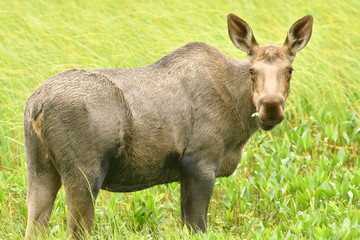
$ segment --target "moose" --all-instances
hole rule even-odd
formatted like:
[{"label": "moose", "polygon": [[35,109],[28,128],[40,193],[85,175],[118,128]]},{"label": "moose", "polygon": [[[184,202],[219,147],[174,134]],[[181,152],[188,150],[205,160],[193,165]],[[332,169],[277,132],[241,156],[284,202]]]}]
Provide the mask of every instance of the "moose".
[{"label": "moose", "polygon": [[171,182],[180,182],[181,212],[182,221],[191,232],[206,231],[208,207],[216,178],[229,176],[235,171],[246,143],[258,129],[271,130],[284,119],[284,103],[290,91],[290,80],[293,72],[292,63],[297,52],[305,47],[311,37],[313,18],[310,14],[295,22],[289,30],[283,47],[271,44],[259,46],[249,25],[234,14],[229,14],[227,20],[229,37],[235,46],[248,55],[248,61],[241,61],[228,57],[215,48],[200,42],[189,43],[149,65],[144,67],[82,70],[73,69],[58,74],[45,81],[27,100],[24,115],[24,130],[27,167],[27,190],[28,218],[25,238],[29,239],[45,232],[58,190],[64,184],[68,211],[67,234],[76,238],[86,237],[91,232],[94,216],[94,203],[100,189],[115,192],[132,192]]}]

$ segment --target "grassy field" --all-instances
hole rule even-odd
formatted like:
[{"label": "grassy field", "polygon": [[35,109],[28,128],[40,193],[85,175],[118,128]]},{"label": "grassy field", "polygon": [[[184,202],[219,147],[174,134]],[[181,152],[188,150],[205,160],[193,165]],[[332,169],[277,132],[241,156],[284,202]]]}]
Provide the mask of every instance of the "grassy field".
[{"label": "grassy field", "polygon": [[[180,226],[179,185],[175,183],[134,193],[120,194],[101,192],[96,205],[96,217],[92,239],[360,239],[360,80],[360,1],[354,0],[330,1],[321,0],[269,1],[262,0],[216,1],[144,1],[116,1],[108,0],[90,1],[0,0],[0,224],[0,239],[22,239],[26,225],[26,178],[23,138],[23,110],[25,101],[35,88],[52,75],[71,68],[87,69],[91,68],[134,67],[149,64],[186,43],[192,41],[202,41],[216,47],[230,56],[241,59],[247,57],[234,47],[227,35],[226,15],[232,12],[243,18],[251,25],[259,44],[271,43],[282,44],[291,24],[306,14],[312,14],[315,19],[312,38],[307,47],[298,54],[294,64],[295,71],[286,111],[286,120],[272,132],[259,131],[248,144],[237,171],[230,178],[218,179],[210,206],[208,233],[192,236]],[[66,208],[63,188],[57,197],[48,232],[50,239],[64,239],[66,226]]]}]

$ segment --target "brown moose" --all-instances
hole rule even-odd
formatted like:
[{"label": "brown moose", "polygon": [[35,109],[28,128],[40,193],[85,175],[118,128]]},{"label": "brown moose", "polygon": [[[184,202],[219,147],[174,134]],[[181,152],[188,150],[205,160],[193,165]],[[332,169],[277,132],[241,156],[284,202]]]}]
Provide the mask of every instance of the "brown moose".
[{"label": "brown moose", "polygon": [[304,48],[311,36],[313,20],[311,15],[305,16],[292,25],[283,46],[269,45],[259,46],[249,25],[233,14],[228,14],[228,34],[236,47],[247,53],[249,61],[241,61],[230,58],[211,46],[201,43],[189,43],[150,65],[143,67],[127,69],[70,70],[51,77],[36,90],[27,101],[24,116],[24,124],[27,165],[28,197],[28,215],[26,238],[30,238],[46,229],[55,198],[61,185],[65,187],[68,211],[67,234],[77,237],[86,236],[92,229],[94,214],[94,202],[101,189],[116,192],[130,192],[176,181],[181,183],[181,213],[183,221],[191,231],[205,231],[208,207],[216,177],[230,176],[237,166],[245,144],[258,128],[270,130],[284,119],[284,103],[289,93],[293,62],[296,52]]}]

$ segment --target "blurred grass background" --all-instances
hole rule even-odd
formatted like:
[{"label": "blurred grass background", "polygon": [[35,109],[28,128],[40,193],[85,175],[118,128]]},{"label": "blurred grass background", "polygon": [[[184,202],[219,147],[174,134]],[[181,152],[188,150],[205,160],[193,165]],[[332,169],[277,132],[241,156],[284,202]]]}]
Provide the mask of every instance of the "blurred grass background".
[{"label": "blurred grass background", "polygon": [[[52,75],[71,68],[83,69],[121,67],[136,67],[149,64],[188,42],[195,41],[206,42],[234,58],[246,59],[245,55],[233,46],[227,34],[226,15],[231,12],[246,20],[252,28],[259,44],[273,43],[282,44],[292,23],[306,14],[312,14],[315,19],[312,37],[307,47],[298,53],[294,65],[295,71],[286,111],[287,120],[271,132],[259,131],[249,143],[237,170],[231,177],[218,180],[210,206],[209,233],[191,236],[180,226],[179,187],[176,183],[127,194],[114,194],[102,191],[97,202],[93,239],[345,239],[360,239],[360,172],[359,168],[360,138],[360,27],[359,23],[360,0],[326,1],[295,0],[290,2],[278,0],[206,1],[130,1],[92,0],[86,1],[0,0],[0,221],[3,225],[0,229],[0,239],[22,239],[26,225],[26,178],[23,139],[22,115],[25,102],[35,88]],[[49,229],[49,238],[58,239],[65,238],[66,220],[65,196],[61,190],[55,205]]]}]

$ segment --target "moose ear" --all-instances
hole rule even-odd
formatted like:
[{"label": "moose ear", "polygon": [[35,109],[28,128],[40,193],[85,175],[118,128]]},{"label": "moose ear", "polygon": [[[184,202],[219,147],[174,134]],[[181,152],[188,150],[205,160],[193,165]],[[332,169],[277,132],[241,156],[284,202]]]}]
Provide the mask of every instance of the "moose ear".
[{"label": "moose ear", "polygon": [[299,51],[305,47],[309,40],[312,34],[313,18],[310,14],[300,19],[293,24],[288,32],[287,38],[286,39],[284,45],[289,51],[290,55],[294,55]]},{"label": "moose ear", "polygon": [[245,52],[250,56],[253,55],[254,51],[258,46],[258,44],[249,25],[246,22],[235,15],[230,13],[227,18],[228,27],[228,31],[230,38],[236,47]]}]

